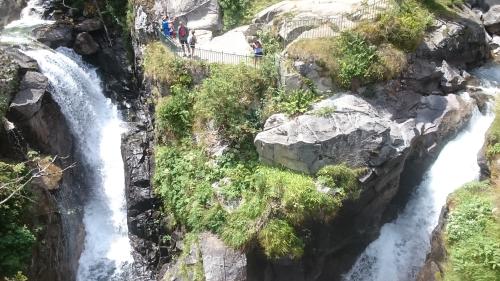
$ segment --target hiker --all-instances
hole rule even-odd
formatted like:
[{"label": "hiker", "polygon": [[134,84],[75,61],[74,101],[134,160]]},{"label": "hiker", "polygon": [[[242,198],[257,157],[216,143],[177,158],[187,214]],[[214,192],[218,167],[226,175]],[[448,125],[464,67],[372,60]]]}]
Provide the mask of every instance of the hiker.
[{"label": "hiker", "polygon": [[257,61],[261,59],[263,57],[264,53],[262,43],[257,39],[255,39],[251,46],[254,51],[254,66],[258,65],[257,64]]},{"label": "hiker", "polygon": [[185,26],[183,22],[180,22],[180,25],[177,31],[177,33],[179,40],[180,44],[181,44],[184,56],[186,56],[186,52],[185,48],[187,48],[189,54],[189,50],[188,41],[189,31],[187,27]]},{"label": "hiker", "polygon": [[161,29],[166,37],[170,37],[171,34],[169,24],[169,19],[167,15],[164,15],[161,24]]},{"label": "hiker", "polygon": [[191,58],[194,58],[195,46],[197,42],[197,39],[195,35],[195,30],[193,30],[192,29],[191,34],[188,38],[188,41],[190,49],[190,54]]},{"label": "hiker", "polygon": [[173,32],[172,36],[175,40],[176,39],[177,31],[179,27],[179,21],[177,16],[175,16],[172,20],[171,18],[172,29],[173,27]]}]

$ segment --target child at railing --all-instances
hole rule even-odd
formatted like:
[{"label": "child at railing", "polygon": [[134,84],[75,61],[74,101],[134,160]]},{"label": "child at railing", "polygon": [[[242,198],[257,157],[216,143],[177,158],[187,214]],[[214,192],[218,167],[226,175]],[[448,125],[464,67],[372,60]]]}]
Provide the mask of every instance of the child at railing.
[{"label": "child at railing", "polygon": [[171,31],[169,23],[169,17],[166,15],[164,15],[161,24],[161,29],[163,33],[166,37],[170,37],[171,35]]},{"label": "child at railing", "polygon": [[192,29],[191,34],[188,38],[188,41],[190,49],[190,54],[191,58],[194,58],[195,46],[197,42],[197,39],[195,35],[195,30],[193,30]]}]

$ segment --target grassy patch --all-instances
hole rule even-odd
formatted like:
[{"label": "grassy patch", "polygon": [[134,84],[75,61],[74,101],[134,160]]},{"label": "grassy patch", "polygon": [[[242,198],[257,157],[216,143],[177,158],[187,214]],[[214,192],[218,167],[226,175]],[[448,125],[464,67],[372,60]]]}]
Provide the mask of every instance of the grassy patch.
[{"label": "grassy patch", "polygon": [[391,79],[397,76],[406,66],[406,53],[414,50],[422,40],[426,31],[432,23],[434,18],[432,13],[425,8],[419,1],[409,0],[395,6],[384,13],[374,22],[370,21],[359,24],[354,30],[343,32],[340,36],[331,38],[305,39],[297,41],[288,47],[288,53],[292,58],[306,60],[313,59],[328,70],[337,84],[344,88],[350,88],[352,84],[367,84],[379,81]]},{"label": "grassy patch", "polygon": [[444,237],[448,253],[448,258],[446,262],[444,280],[450,281],[467,280],[481,281],[494,280],[500,280],[500,219],[498,212],[494,213],[493,209],[499,207],[499,202],[498,187],[494,188],[484,182],[475,182],[467,185],[457,192],[451,198],[451,210],[448,217],[448,221]]},{"label": "grassy patch", "polygon": [[[322,193],[316,189],[316,178],[287,170],[243,162],[231,164],[212,160],[199,149],[185,144],[184,146],[170,147],[160,147],[156,154],[156,172],[154,180],[156,193],[163,199],[165,211],[173,215],[177,222],[188,230],[197,232],[205,230],[209,230],[220,235],[227,245],[239,249],[247,249],[256,242],[273,258],[285,256],[298,257],[303,251],[303,244],[298,231],[306,221],[312,220],[325,222],[335,216],[343,201],[351,196],[351,191],[357,190],[356,173],[344,166],[336,168],[331,166],[321,174],[322,181],[327,183],[332,193]],[[231,212],[223,204],[233,201],[240,201]],[[287,225],[281,233],[273,231],[277,226]]]},{"label": "grassy patch", "polygon": [[172,53],[160,42],[154,42],[146,46],[144,53],[144,57],[143,66],[145,75],[154,80],[160,82],[165,83],[170,86],[176,85],[189,86],[191,85],[193,81],[190,70],[198,64],[196,61],[188,60],[183,60]]},{"label": "grassy patch", "polygon": [[156,133],[158,138],[163,144],[171,140],[179,140],[190,135],[193,120],[192,109],[194,102],[193,92],[181,86],[173,86],[171,89],[171,95],[166,97],[162,97],[157,104],[155,114],[156,112]]},{"label": "grassy patch", "polygon": [[217,127],[225,138],[230,141],[240,141],[246,139],[255,133],[261,122],[257,112],[264,94],[267,89],[266,81],[257,69],[246,66],[219,65],[212,67],[211,76],[204,81],[196,95],[197,97],[194,107],[195,115],[197,119],[198,127],[205,128],[210,121]]}]

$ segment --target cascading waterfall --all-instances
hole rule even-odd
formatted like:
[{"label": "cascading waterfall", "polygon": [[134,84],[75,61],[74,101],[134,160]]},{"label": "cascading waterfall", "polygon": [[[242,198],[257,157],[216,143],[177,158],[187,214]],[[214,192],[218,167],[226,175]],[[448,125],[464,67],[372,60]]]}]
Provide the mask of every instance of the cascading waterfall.
[{"label": "cascading waterfall", "polygon": [[[79,261],[76,280],[81,281],[92,281],[133,280],[131,246],[128,235],[125,194],[124,167],[121,155],[121,136],[125,128],[119,116],[117,108],[104,96],[101,86],[101,81],[94,68],[85,63],[72,49],[60,48],[56,51],[48,49],[30,37],[31,31],[34,27],[53,23],[42,19],[43,9],[43,0],[30,0],[21,14],[21,18],[9,24],[0,35],[0,42],[5,44],[22,45],[26,54],[38,62],[41,72],[48,78],[52,97],[59,106],[67,121],[76,141],[81,170],[85,171],[84,182],[77,183],[83,188],[87,189],[88,198],[84,207],[83,221],[85,228],[85,243]],[[61,212],[70,215],[72,206],[61,204]],[[67,231],[74,233],[76,226],[72,224]]]},{"label": "cascading waterfall", "polygon": [[126,219],[126,211],[124,173],[123,162],[121,156],[121,134],[125,131],[116,108],[109,99],[104,97],[100,80],[95,69],[83,62],[80,56],[70,49],[60,47],[56,52],[44,49],[30,50],[25,53],[39,62],[40,69],[50,82],[52,96],[67,119],[76,138],[84,166],[91,178],[86,180],[90,188],[90,194],[84,209],[85,241],[83,253],[80,258],[77,276],[77,280],[81,281],[102,280],[127,280],[128,267],[133,263]]},{"label": "cascading waterfall", "polygon": [[[445,146],[434,163],[424,176],[423,180],[411,197],[403,212],[392,222],[385,224],[382,228],[379,238],[370,244],[357,260],[354,266],[344,277],[343,281],[405,281],[414,280],[425,261],[426,255],[429,251],[431,234],[438,222],[440,212],[445,203],[448,195],[468,182],[478,179],[480,170],[477,161],[477,155],[484,142],[486,132],[494,118],[492,112],[485,115],[476,110],[468,126],[454,139]],[[495,93],[499,88],[491,84],[493,80],[500,81],[500,66],[487,66],[476,71],[476,75],[482,78],[485,92]]]}]

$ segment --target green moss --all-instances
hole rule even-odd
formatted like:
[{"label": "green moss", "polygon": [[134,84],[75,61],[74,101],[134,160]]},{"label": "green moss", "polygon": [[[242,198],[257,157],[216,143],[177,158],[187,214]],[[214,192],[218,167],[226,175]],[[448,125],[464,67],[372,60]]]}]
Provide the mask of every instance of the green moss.
[{"label": "green moss", "polygon": [[264,252],[270,259],[276,259],[287,256],[293,259],[301,257],[304,252],[304,242],[298,237],[293,228],[284,220],[274,219],[269,221],[259,234],[258,237],[260,244],[264,250]]},{"label": "green moss", "polygon": [[500,218],[498,212],[494,213],[493,209],[499,207],[500,198],[498,192],[498,187],[494,188],[485,182],[476,182],[467,185],[455,193],[451,198],[451,208],[448,219],[444,236],[448,257],[445,266],[444,280],[452,281],[465,280],[483,281],[490,280],[500,280]]}]

